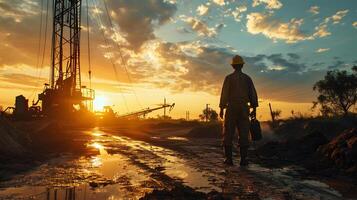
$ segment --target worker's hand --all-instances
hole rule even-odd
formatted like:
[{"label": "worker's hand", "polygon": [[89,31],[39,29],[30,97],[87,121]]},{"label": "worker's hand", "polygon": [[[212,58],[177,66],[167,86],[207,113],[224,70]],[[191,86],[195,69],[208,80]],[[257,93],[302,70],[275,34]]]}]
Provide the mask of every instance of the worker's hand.
[{"label": "worker's hand", "polygon": [[223,109],[220,109],[220,111],[219,115],[222,120],[224,116],[224,112]]},{"label": "worker's hand", "polygon": [[256,118],[256,107],[253,107],[253,109],[250,113],[250,117],[252,118]]}]

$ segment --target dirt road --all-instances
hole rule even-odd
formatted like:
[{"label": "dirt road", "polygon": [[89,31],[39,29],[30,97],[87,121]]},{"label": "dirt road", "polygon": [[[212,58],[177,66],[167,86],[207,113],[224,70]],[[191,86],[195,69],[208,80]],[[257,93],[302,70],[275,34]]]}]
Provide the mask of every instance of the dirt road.
[{"label": "dirt road", "polygon": [[[151,132],[128,134],[128,130],[117,128],[98,128],[88,131],[83,131],[73,140],[85,140],[87,152],[83,154],[77,155],[67,153],[50,160],[27,172],[13,177],[9,181],[0,182],[0,199],[51,199],[65,200],[84,199],[88,200],[103,199],[203,199],[207,198],[216,199],[228,198],[237,199],[344,199],[341,194],[324,183],[317,180],[303,178],[301,174],[303,170],[297,167],[291,166],[283,168],[265,168],[253,163],[248,168],[240,168],[239,166],[227,167],[223,165],[222,152],[219,139],[189,139],[185,138],[186,129],[158,129]],[[250,154],[255,153],[251,149]]]}]

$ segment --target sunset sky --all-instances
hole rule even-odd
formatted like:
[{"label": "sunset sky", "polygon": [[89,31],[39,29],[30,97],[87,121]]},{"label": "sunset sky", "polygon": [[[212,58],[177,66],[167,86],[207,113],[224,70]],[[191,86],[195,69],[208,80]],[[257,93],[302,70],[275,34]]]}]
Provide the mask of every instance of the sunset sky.
[{"label": "sunset sky", "polygon": [[[246,64],[243,70],[252,77],[257,89],[260,102],[258,117],[263,120],[269,119],[267,103],[271,102],[274,108],[282,110],[283,117],[291,116],[291,109],[296,112],[311,113],[310,108],[317,94],[312,91],[313,84],[324,76],[327,70],[335,69],[348,70],[357,63],[357,0],[313,0],[235,0],[106,0],[114,30],[112,28],[102,0],[89,0],[90,28],[86,28],[86,1],[83,0],[82,37],[81,61],[83,84],[88,86],[88,60],[86,36],[89,30],[91,41],[92,85],[97,95],[96,109],[100,105],[114,105],[114,110],[120,113],[130,112],[162,103],[165,96],[169,103],[176,102],[176,107],[170,114],[175,118],[184,118],[186,110],[191,112],[191,118],[196,118],[208,102],[212,108],[218,110],[219,95],[224,77],[233,70],[229,64],[233,55],[238,54],[244,57]],[[12,106],[17,95],[22,94],[31,100],[37,100],[37,94],[42,91],[44,83],[48,82],[49,72],[52,10],[49,11],[46,47],[44,51],[47,1],[35,0],[0,0],[0,103],[3,107]],[[42,36],[39,40],[41,15],[42,17]],[[163,113],[155,112],[152,116]],[[50,0],[49,9],[53,5]],[[120,54],[124,57],[122,61]]]}]

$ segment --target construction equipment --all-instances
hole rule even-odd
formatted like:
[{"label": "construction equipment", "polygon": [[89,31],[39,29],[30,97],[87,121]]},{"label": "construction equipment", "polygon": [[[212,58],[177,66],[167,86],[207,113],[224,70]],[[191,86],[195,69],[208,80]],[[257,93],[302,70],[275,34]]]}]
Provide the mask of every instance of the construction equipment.
[{"label": "construction equipment", "polygon": [[121,115],[118,115],[118,118],[129,118],[143,116],[145,117],[147,114],[157,110],[169,108],[169,112],[170,111],[174,108],[175,104],[175,103],[171,104],[165,104],[161,106],[154,108],[149,108],[149,107],[145,109],[138,111],[134,112]]},{"label": "construction equipment", "polygon": [[46,116],[58,116],[63,115],[67,116],[76,110],[84,109],[86,102],[94,101],[95,93],[91,88],[87,88],[81,84],[80,46],[81,14],[81,0],[53,0],[53,28],[52,39],[50,84],[46,84],[42,93],[38,95],[38,101],[33,105],[35,106],[40,100],[42,104],[42,113]]}]

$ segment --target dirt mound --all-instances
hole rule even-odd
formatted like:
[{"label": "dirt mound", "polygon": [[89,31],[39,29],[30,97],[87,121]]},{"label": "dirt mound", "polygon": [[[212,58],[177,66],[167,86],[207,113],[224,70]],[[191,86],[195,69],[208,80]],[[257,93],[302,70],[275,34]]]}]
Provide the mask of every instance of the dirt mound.
[{"label": "dirt mound", "polygon": [[3,156],[9,155],[14,156],[24,154],[26,151],[24,145],[29,142],[28,136],[25,132],[21,131],[16,128],[8,121],[4,119],[0,118],[0,154]]},{"label": "dirt mound", "polygon": [[222,131],[222,127],[221,124],[217,123],[213,124],[203,125],[196,127],[194,127],[186,136],[186,137],[193,138],[221,138]]},{"label": "dirt mound", "polygon": [[357,175],[357,128],[353,128],[345,131],[333,139],[328,143],[318,148],[317,152],[321,155],[328,161],[332,162],[336,167],[342,169],[343,171]]},{"label": "dirt mound", "polygon": [[314,155],[315,151],[319,148],[319,146],[327,143],[328,141],[326,137],[320,131],[316,131],[297,139],[274,141],[268,142],[257,149],[258,154],[266,157],[275,158],[280,160],[289,161],[294,161],[294,162],[303,160]]},{"label": "dirt mound", "polygon": [[310,118],[296,118],[298,119],[293,118],[286,120],[282,121],[279,127],[275,128],[274,131],[275,134],[278,138],[287,140],[298,139],[311,133],[317,131],[322,133],[327,139],[331,140],[345,130],[351,128],[355,127],[355,124],[357,124],[357,116],[349,116],[347,117],[323,118],[324,117]]}]

